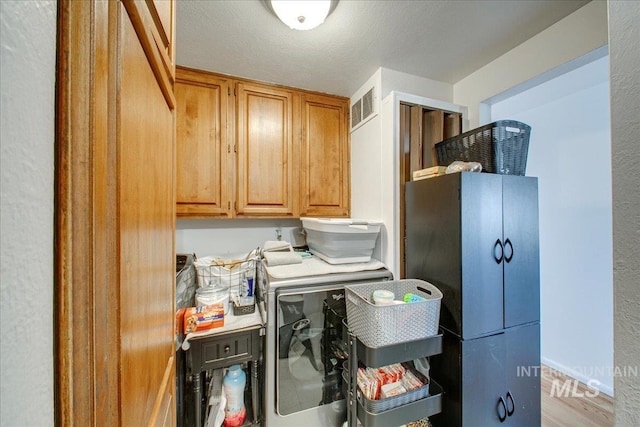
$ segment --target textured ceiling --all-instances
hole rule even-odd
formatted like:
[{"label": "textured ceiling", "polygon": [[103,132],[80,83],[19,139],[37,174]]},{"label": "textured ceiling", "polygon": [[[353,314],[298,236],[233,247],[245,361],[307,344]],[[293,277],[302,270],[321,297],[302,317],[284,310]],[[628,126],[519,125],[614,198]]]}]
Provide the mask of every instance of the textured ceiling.
[{"label": "textured ceiling", "polygon": [[455,83],[584,5],[589,1],[540,0],[420,1],[399,0],[393,1],[341,0],[334,11],[321,26],[309,31],[290,30],[267,10],[260,0],[178,0],[176,15],[176,54],[177,64],[232,75],[346,96],[351,96],[380,66],[444,82]]}]

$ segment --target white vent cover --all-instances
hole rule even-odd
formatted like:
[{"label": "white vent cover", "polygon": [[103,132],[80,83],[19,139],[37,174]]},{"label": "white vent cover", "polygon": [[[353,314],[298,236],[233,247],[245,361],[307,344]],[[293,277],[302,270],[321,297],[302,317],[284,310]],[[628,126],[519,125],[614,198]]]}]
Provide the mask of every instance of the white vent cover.
[{"label": "white vent cover", "polygon": [[377,114],[376,91],[375,92],[375,86],[369,89],[362,97],[355,100],[351,106],[351,131],[353,131],[365,123]]},{"label": "white vent cover", "polygon": [[362,103],[360,98],[359,100],[352,105],[351,110],[351,127],[352,129],[356,127],[362,120]]},{"label": "white vent cover", "polygon": [[362,98],[362,113],[363,119],[369,117],[373,112],[374,108],[373,103],[374,99],[374,88],[371,88]]}]

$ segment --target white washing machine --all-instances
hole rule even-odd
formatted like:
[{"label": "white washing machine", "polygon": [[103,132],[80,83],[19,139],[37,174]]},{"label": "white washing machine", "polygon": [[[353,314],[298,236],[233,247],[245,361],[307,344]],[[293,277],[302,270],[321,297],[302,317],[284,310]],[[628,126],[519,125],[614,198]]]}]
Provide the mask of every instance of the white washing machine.
[{"label": "white washing machine", "polygon": [[[320,427],[341,426],[346,419],[346,406],[343,394],[342,379],[342,364],[348,353],[346,346],[346,328],[341,320],[346,319],[344,296],[344,286],[359,283],[380,282],[392,279],[392,274],[381,263],[374,261],[362,264],[363,268],[381,267],[376,269],[309,275],[308,265],[324,261],[314,258],[298,266],[300,276],[296,277],[296,266],[289,266],[288,270],[294,277],[274,278],[264,264],[259,265],[256,290],[267,326],[264,351],[264,407],[263,418],[265,427]],[[357,264],[344,267],[331,266],[332,269],[355,269]]]}]

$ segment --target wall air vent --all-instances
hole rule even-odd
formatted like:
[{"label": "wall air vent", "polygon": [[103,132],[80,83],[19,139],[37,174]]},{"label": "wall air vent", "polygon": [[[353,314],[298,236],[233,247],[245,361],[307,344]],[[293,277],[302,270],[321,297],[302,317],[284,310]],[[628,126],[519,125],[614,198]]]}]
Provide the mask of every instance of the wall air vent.
[{"label": "wall air vent", "polygon": [[373,112],[374,108],[373,104],[374,98],[374,88],[371,88],[362,98],[362,113],[363,119],[369,117]]},{"label": "wall air vent", "polygon": [[359,100],[352,105],[351,110],[351,127],[352,129],[356,127],[362,120],[362,103],[360,98]]},{"label": "wall air vent", "polygon": [[374,86],[365,92],[363,96],[354,98],[352,98],[351,113],[351,131],[353,131],[368,121],[368,120],[377,115],[377,110],[376,87]]}]

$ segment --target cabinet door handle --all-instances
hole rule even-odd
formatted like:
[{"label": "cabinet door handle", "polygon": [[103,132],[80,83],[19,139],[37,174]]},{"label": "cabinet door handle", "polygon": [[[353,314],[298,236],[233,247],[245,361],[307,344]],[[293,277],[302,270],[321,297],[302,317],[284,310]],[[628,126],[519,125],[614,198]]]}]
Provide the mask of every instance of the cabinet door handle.
[{"label": "cabinet door handle", "polygon": [[[501,263],[503,259],[504,253],[502,242],[498,239],[497,239],[495,244],[494,245],[493,252],[494,258],[497,264]],[[499,255],[498,255],[496,251],[498,247],[500,250]]]},{"label": "cabinet door handle", "polygon": [[515,402],[512,394],[509,390],[506,396],[507,398],[507,403],[506,407],[508,416],[512,416],[514,414],[515,410]]},{"label": "cabinet door handle", "polygon": [[227,345],[223,348],[225,349],[223,350],[225,354],[229,353],[230,351],[230,347],[231,346]]},{"label": "cabinet door handle", "polygon": [[505,255],[505,260],[508,264],[510,262],[513,257],[513,247],[511,242],[509,238],[507,238],[504,245],[505,249],[508,247],[509,251],[508,255]]},{"label": "cabinet door handle", "polygon": [[501,423],[505,421],[507,417],[507,410],[504,398],[501,396],[498,402],[497,407],[497,411],[498,417]]}]

